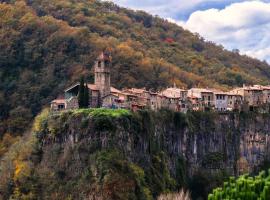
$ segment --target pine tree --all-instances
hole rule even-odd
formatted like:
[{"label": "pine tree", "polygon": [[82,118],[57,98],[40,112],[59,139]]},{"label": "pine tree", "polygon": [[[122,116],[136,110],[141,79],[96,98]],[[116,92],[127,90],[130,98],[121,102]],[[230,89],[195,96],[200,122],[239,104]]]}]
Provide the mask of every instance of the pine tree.
[{"label": "pine tree", "polygon": [[89,90],[87,84],[86,84],[84,88],[84,107],[87,108],[88,108],[89,104]]},{"label": "pine tree", "polygon": [[85,107],[84,104],[85,106],[84,100],[85,102],[84,93],[84,89],[85,91],[84,86],[84,79],[85,78],[81,77],[79,88],[78,100],[79,108],[83,108]]}]

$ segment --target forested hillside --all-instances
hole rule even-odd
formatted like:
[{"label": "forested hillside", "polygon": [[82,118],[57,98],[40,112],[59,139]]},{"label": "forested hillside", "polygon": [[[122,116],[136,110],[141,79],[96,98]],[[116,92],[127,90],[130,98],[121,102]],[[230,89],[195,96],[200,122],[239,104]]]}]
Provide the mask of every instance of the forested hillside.
[{"label": "forested hillside", "polygon": [[[92,0],[0,0],[0,109],[0,138],[5,132],[12,136],[21,134],[29,125],[32,118],[40,111],[41,107],[46,105],[61,92],[63,88],[78,80],[84,74],[89,81],[93,81],[93,73],[91,69],[94,59],[103,48],[110,48],[113,55],[112,84],[118,88],[135,86],[159,89],[175,83],[180,87],[206,86],[226,88],[247,83],[256,83],[267,84],[270,78],[270,69],[268,64],[245,56],[241,56],[236,52],[230,52],[187,31],[178,26],[158,17],[154,17],[142,11],[134,11],[119,7],[111,3]],[[0,151],[5,148],[0,145]]]}]

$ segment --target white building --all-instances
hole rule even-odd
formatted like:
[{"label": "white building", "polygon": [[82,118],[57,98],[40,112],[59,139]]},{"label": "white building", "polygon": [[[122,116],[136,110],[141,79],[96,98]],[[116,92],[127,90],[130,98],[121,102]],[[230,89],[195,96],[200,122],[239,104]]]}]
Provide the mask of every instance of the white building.
[{"label": "white building", "polygon": [[215,109],[218,111],[227,111],[228,107],[228,97],[227,93],[223,92],[214,92],[214,99]]}]

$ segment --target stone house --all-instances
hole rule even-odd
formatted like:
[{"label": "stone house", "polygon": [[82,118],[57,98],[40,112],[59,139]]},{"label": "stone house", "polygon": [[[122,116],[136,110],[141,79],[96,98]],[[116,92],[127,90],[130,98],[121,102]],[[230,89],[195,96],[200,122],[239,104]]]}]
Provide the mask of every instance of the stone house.
[{"label": "stone house", "polygon": [[253,86],[259,88],[257,89],[262,89],[263,95],[263,103],[270,103],[270,86],[263,86],[259,85],[255,85]]},{"label": "stone house", "polygon": [[51,102],[51,110],[56,111],[60,111],[66,109],[67,105],[66,106],[66,102],[64,98],[58,98],[60,99],[56,99]]},{"label": "stone house", "polygon": [[241,88],[237,88],[231,91],[231,93],[236,94],[243,96],[243,103],[246,103],[251,111],[254,109],[256,109],[263,104],[263,89],[260,88],[256,86],[244,86]]},{"label": "stone house", "polygon": [[223,92],[219,91],[221,92],[215,91],[214,94],[214,98],[215,110],[220,111],[227,111],[228,103],[228,97],[227,93]]},{"label": "stone house", "polygon": [[188,94],[188,110],[198,111],[202,110],[202,108],[201,99],[199,97],[195,96],[189,96]]},{"label": "stone house", "polygon": [[229,92],[227,93],[228,99],[227,110],[230,111],[236,111],[236,110],[240,111],[242,110],[243,100],[243,96],[238,94],[234,94]]},{"label": "stone house", "polygon": [[187,112],[188,104],[187,97],[188,91],[183,89],[178,88],[177,89],[175,85],[174,87],[168,88],[160,92],[160,96],[162,96],[165,98],[162,98],[161,107],[170,109],[176,111]]},{"label": "stone house", "polygon": [[115,94],[111,93],[111,94],[106,95],[108,96],[103,97],[102,103],[102,107],[107,108],[117,109],[121,108],[121,101],[119,100],[119,96]]},{"label": "stone house", "polygon": [[144,88],[140,89],[136,88],[131,88],[129,89],[124,89],[123,91],[127,93],[135,95],[137,97],[137,101],[136,103],[140,104],[138,105],[146,106],[150,106],[150,92],[148,91]]},{"label": "stone house", "polygon": [[200,101],[200,110],[204,110],[213,109],[215,107],[214,96],[214,92],[211,90],[203,88],[190,88],[192,89],[188,90],[188,96],[191,97],[195,97],[199,99]]}]

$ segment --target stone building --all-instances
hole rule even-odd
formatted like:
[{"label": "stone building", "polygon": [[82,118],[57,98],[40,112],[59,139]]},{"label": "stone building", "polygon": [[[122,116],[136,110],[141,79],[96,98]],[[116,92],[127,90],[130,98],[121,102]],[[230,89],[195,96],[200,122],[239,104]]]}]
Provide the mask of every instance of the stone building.
[{"label": "stone building", "polygon": [[95,72],[95,86],[96,88],[99,92],[100,97],[102,98],[110,94],[111,93],[110,86],[110,70],[112,65],[111,64],[111,57],[110,53],[105,51],[106,52],[102,52],[95,62],[94,68]]},{"label": "stone building", "polygon": [[60,98],[53,100],[51,103],[51,109],[56,111],[60,111],[65,109],[67,107],[66,102],[64,98]]},{"label": "stone building", "polygon": [[[121,104],[119,100],[119,94],[122,92],[111,86],[110,82],[111,56],[109,52],[103,51],[98,57],[95,62],[94,66],[95,74],[95,80],[94,84],[86,84],[89,90],[89,106],[94,108],[103,106],[110,108],[118,108]],[[61,100],[57,100],[52,101],[51,106],[51,110],[70,109],[75,109],[79,107],[78,102],[78,96],[80,84],[76,83],[65,90],[65,98]]]},{"label": "stone building", "polygon": [[251,111],[258,108],[259,107],[263,104],[263,89],[257,86],[244,86],[241,88],[237,88],[232,90],[231,93],[233,94],[237,94],[242,96],[243,98],[243,103],[245,103],[249,106],[249,110],[251,110]]},{"label": "stone building", "polygon": [[263,103],[270,103],[270,86],[263,86],[259,85],[255,85],[253,86],[259,88],[257,89],[262,89],[263,97]]},{"label": "stone building", "polygon": [[165,89],[161,93],[160,91],[160,96],[164,97],[162,98],[161,99],[161,107],[176,111],[187,112],[188,103],[187,102],[187,97],[188,91],[183,89],[177,88],[176,86]]},{"label": "stone building", "polygon": [[[188,90],[188,98],[193,97],[193,100],[195,96],[199,101],[199,106],[200,110],[204,110],[213,109],[215,107],[214,96],[214,92],[211,90],[203,88],[192,88]],[[197,105],[197,102],[196,103]]]},{"label": "stone building", "polygon": [[218,111],[227,111],[228,105],[228,97],[227,93],[219,91],[215,91],[214,94],[214,99],[215,109]]},{"label": "stone building", "polygon": [[234,94],[230,92],[227,93],[228,97],[228,101],[227,110],[230,111],[241,111],[243,103],[243,96],[238,94]]}]

